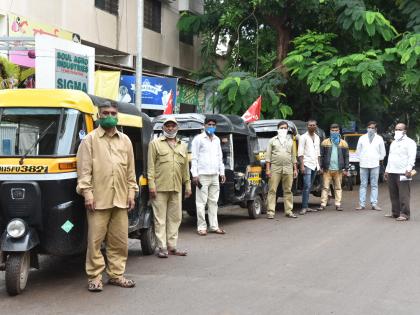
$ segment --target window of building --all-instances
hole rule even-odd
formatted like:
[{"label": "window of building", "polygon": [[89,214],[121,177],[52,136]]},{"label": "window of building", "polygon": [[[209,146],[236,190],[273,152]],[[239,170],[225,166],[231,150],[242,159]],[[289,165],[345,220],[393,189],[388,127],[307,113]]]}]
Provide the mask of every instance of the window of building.
[{"label": "window of building", "polygon": [[95,0],[95,7],[105,11],[114,15],[118,15],[119,4],[119,0]]},{"label": "window of building", "polygon": [[193,45],[193,35],[191,33],[181,32],[179,34],[179,40],[184,43],[189,45]]},{"label": "window of building", "polygon": [[159,33],[161,32],[161,2],[157,0],[145,0],[144,3],[144,27]]}]

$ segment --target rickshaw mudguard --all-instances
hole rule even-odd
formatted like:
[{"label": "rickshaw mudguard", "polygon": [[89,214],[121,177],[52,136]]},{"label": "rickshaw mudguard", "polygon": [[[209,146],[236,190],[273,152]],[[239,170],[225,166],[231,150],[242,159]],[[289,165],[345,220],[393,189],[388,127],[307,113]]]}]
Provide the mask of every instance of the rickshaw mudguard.
[{"label": "rickshaw mudguard", "polygon": [[263,188],[260,186],[252,186],[250,189],[248,194],[247,195],[247,201],[250,200],[254,200],[256,196],[265,194],[264,193]]},{"label": "rickshaw mudguard", "polygon": [[142,215],[142,220],[140,228],[143,229],[147,229],[151,227],[153,223],[153,215],[152,208],[149,206],[146,206]]},{"label": "rickshaw mudguard", "polygon": [[1,240],[1,251],[6,252],[25,252],[30,250],[37,246],[40,243],[38,234],[35,229],[31,228],[26,234],[20,238],[13,238],[8,235],[6,231],[4,231]]}]

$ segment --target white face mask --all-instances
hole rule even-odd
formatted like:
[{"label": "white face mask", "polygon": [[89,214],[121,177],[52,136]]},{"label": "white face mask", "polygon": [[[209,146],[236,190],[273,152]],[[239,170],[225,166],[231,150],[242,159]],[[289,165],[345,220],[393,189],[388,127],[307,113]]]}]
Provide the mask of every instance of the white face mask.
[{"label": "white face mask", "polygon": [[373,128],[367,128],[368,135],[369,134],[373,134],[377,131]]},{"label": "white face mask", "polygon": [[282,138],[285,138],[287,135],[288,130],[286,129],[278,129],[278,136]]},{"label": "white face mask", "polygon": [[163,130],[163,135],[167,138],[172,139],[176,137],[177,133],[177,131],[172,132],[174,133],[169,133]]},{"label": "white face mask", "polygon": [[404,131],[396,130],[395,132],[394,139],[396,140],[400,140],[404,135]]}]

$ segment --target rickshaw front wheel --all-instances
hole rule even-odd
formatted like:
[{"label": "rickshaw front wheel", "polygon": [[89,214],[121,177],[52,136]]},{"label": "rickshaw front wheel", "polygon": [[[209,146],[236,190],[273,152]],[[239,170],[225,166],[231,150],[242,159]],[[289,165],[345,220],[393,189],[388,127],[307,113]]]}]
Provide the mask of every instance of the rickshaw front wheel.
[{"label": "rickshaw front wheel", "polygon": [[154,229],[154,225],[152,224],[149,228],[142,230],[140,237],[141,246],[143,255],[151,255],[155,253],[155,250],[157,246],[157,242]]},{"label": "rickshaw front wheel", "polygon": [[252,200],[248,201],[248,212],[249,216],[251,219],[255,219],[261,214],[262,210],[262,201],[261,197],[257,195],[254,200]]},{"label": "rickshaw front wheel", "polygon": [[6,261],[6,268],[5,272],[6,288],[8,294],[12,296],[20,294],[25,288],[27,283],[30,267],[30,252],[10,253]]}]

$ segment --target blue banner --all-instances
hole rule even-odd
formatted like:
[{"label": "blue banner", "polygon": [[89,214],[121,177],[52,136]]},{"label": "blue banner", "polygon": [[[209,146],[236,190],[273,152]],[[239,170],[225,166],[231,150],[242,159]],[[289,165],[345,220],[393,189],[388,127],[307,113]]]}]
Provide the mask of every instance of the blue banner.
[{"label": "blue banner", "polygon": [[[168,101],[172,90],[172,100],[175,107],[176,102],[177,80],[176,78],[159,77],[142,76],[142,108],[147,109],[162,110],[163,111]],[[135,103],[135,75],[121,75],[118,101],[130,103]]]}]

